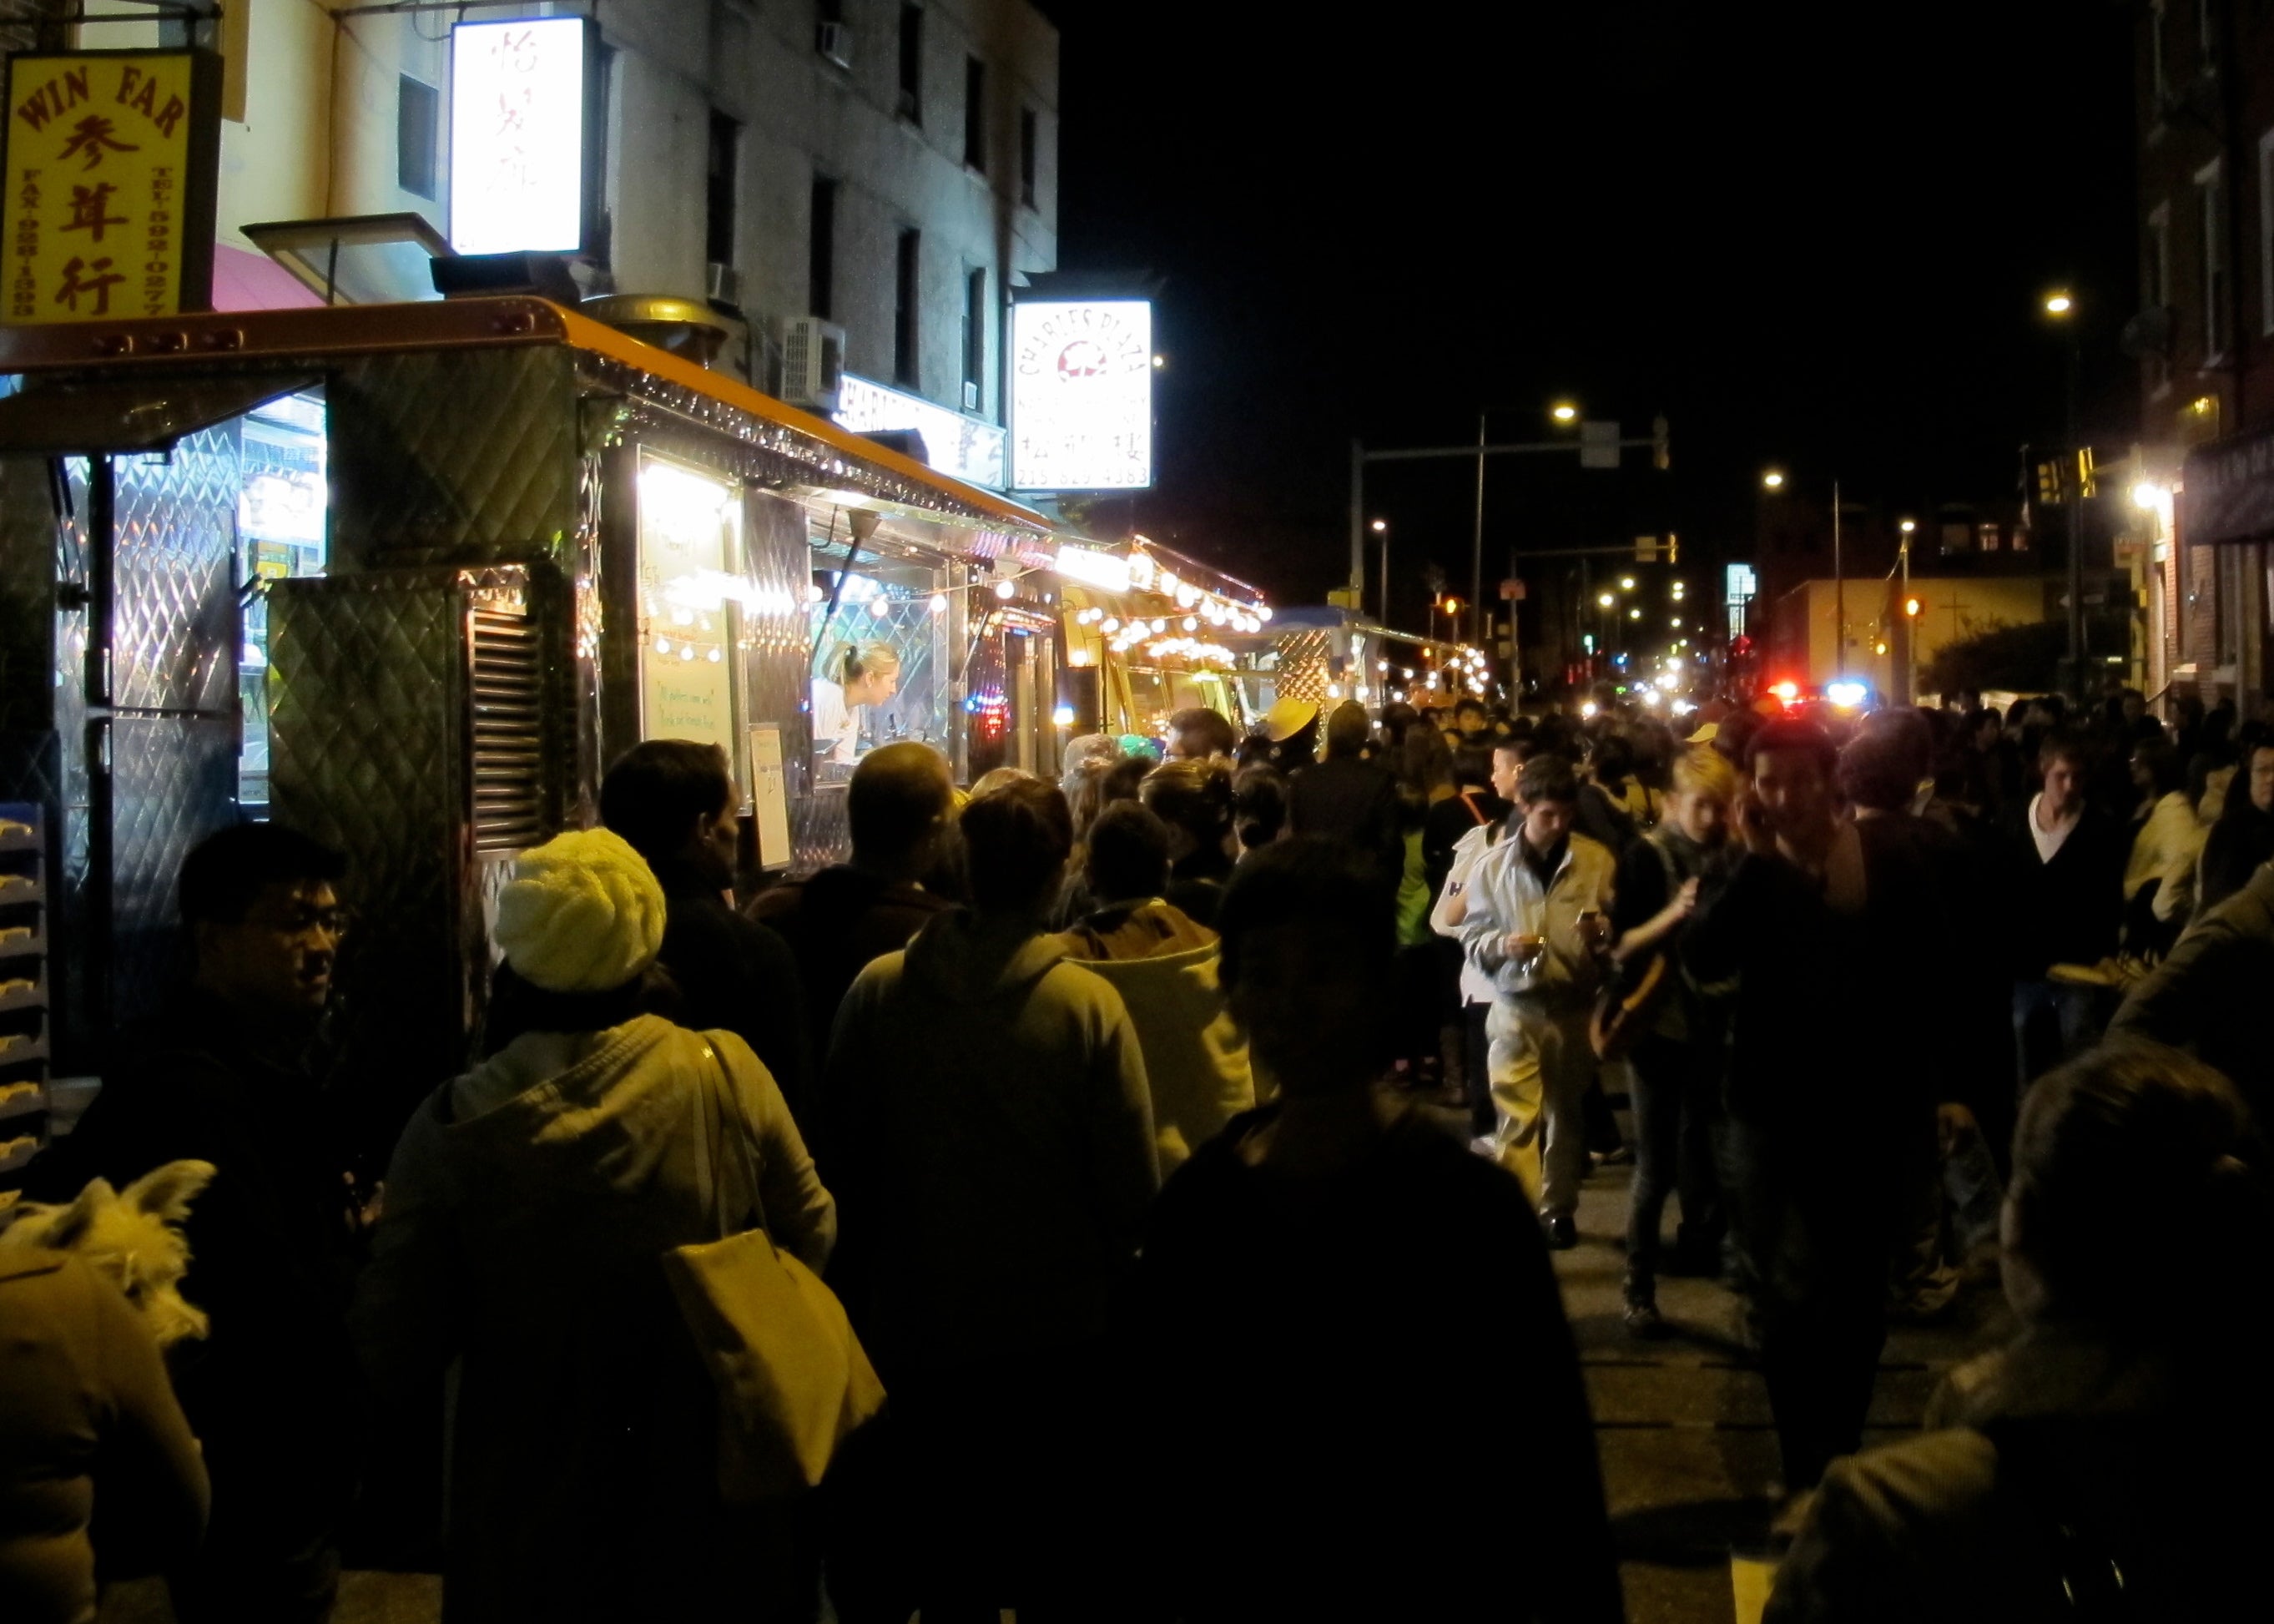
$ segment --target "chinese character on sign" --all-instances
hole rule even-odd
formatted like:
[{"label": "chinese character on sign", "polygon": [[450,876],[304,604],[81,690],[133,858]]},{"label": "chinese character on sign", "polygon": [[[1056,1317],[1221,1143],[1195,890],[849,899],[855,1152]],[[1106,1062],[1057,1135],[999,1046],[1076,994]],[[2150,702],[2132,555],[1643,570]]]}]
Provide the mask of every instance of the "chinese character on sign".
[{"label": "chinese character on sign", "polygon": [[70,139],[56,159],[60,163],[77,155],[84,155],[87,160],[82,170],[92,170],[101,166],[107,152],[130,152],[140,150],[137,144],[121,142],[115,139],[116,126],[111,119],[100,115],[90,115],[74,126]]},{"label": "chinese character on sign", "polygon": [[[75,312],[79,311],[79,297],[84,294],[92,295],[96,302],[91,314],[101,316],[109,313],[109,288],[127,280],[123,274],[110,270],[113,261],[109,256],[101,257],[89,263],[76,255],[64,266],[64,282],[55,297]],[[82,278],[82,271],[91,270],[99,274]]]},{"label": "chinese character on sign", "polygon": [[117,188],[105,181],[91,187],[72,185],[70,218],[56,228],[61,231],[88,230],[93,243],[102,243],[105,227],[128,224],[126,215],[112,215],[108,213],[109,199]]}]

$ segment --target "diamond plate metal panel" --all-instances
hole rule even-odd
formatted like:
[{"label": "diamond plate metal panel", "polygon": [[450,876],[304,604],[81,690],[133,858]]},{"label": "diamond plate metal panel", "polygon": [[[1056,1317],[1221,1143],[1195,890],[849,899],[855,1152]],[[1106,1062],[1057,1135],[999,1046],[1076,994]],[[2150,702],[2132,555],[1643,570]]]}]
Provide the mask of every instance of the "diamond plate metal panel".
[{"label": "diamond plate metal panel", "polygon": [[237,513],[241,484],[238,423],[234,420],[184,439],[169,455],[125,458],[116,462],[116,600],[114,703],[120,708],[235,711],[238,636],[234,590]]},{"label": "diamond plate metal panel", "polygon": [[445,582],[425,575],[343,577],[278,582],[270,597],[271,801],[273,816],[343,850],[350,862],[343,890],[358,921],[341,951],[339,1019],[347,1074],[365,1086],[425,1090],[462,1062],[466,1018],[460,883],[471,836],[462,816],[463,605]]},{"label": "diamond plate metal panel", "polygon": [[357,358],[342,365],[327,387],[332,458],[334,569],[341,572],[417,563],[484,563],[527,555],[532,545],[556,558],[568,545],[577,518],[577,410],[570,353],[556,347],[531,347],[432,351]]},{"label": "diamond plate metal panel", "polygon": [[237,820],[234,798],[238,736],[234,718],[119,718],[112,725],[115,782],[112,991],[114,1015],[122,1025],[154,1011],[180,966],[175,886],[181,861],[201,839]]},{"label": "diamond plate metal panel", "polygon": [[[546,668],[565,668],[571,599],[552,572],[410,570],[280,582],[271,594],[272,808],[276,817],[336,846],[349,855],[346,891],[358,918],[339,966],[344,1072],[388,1132],[435,1082],[464,1064],[486,993],[489,961],[487,924],[509,854],[474,853],[469,782],[468,613],[476,593],[499,585],[526,586],[531,618],[539,623]],[[570,765],[563,748],[569,731],[559,686],[549,688],[545,724],[548,835],[556,823]]]},{"label": "diamond plate metal panel", "polygon": [[44,731],[53,726],[52,684],[47,680],[54,668],[56,533],[57,529],[49,463],[41,458],[0,457],[0,731]]}]

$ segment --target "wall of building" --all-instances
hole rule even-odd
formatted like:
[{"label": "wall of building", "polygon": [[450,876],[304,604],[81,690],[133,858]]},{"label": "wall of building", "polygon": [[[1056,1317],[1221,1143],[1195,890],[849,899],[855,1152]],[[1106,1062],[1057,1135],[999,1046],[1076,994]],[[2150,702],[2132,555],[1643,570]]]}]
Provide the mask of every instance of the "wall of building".
[{"label": "wall of building", "polygon": [[[2238,0],[2139,0],[2135,14],[2141,306],[2170,311],[2169,352],[2142,361],[2142,434],[2147,462],[2174,478],[2187,449],[2274,425],[2274,9]],[[2136,521],[2159,572],[2165,613],[2160,657],[2176,694],[2246,699],[2268,692],[2270,608],[2263,585],[2269,550],[2263,543],[2210,549],[2188,544],[2183,488],[2174,525],[2149,512]],[[2216,184],[2220,208],[2214,231],[2203,229],[2205,186]]]},{"label": "wall of building", "polygon": [[[918,117],[900,107],[900,0],[841,0],[832,7],[848,30],[850,67],[838,66],[817,50],[817,4],[755,4],[747,0],[644,0],[599,9],[606,62],[603,261],[591,268],[595,289],[702,298],[708,289],[708,144],[714,109],[739,124],[733,257],[742,312],[761,335],[809,312],[810,196],[817,174],[838,183],[832,319],[847,328],[848,370],[893,382],[899,234],[921,231],[915,392],[961,410],[967,275],[985,271],[988,318],[980,415],[1001,422],[1002,315],[1013,278],[1057,266],[1058,48],[1056,30],[1025,0],[925,0]],[[336,15],[322,0],[253,0],[248,23],[221,40],[243,53],[244,117],[224,122],[217,241],[247,252],[246,222],[415,211],[448,235],[449,11]],[[398,110],[405,76],[439,92],[436,196],[423,198],[398,184]],[[985,63],[985,172],[966,164],[966,64]],[[140,21],[87,28],[87,46],[157,45],[156,25]],[[1021,198],[1020,128],[1028,111],[1036,123],[1036,187],[1031,206]],[[577,14],[583,6],[531,4],[530,15]]]},{"label": "wall of building", "polygon": [[[1920,602],[1921,613],[1914,619],[1903,614],[1904,593],[1899,580],[1851,579],[1841,588],[1827,578],[1802,582],[1779,598],[1774,606],[1770,658],[1763,673],[1769,680],[1822,684],[1839,675],[1868,680],[1883,695],[1894,695],[1901,684],[1899,620],[1909,619],[1914,669],[1924,666],[1946,645],[1999,628],[2043,622],[2059,615],[2059,598],[2066,585],[2059,578],[2041,575],[1926,576],[1913,575],[1907,596]],[[1844,661],[1838,657],[1838,624],[1844,607],[1849,651]]]}]

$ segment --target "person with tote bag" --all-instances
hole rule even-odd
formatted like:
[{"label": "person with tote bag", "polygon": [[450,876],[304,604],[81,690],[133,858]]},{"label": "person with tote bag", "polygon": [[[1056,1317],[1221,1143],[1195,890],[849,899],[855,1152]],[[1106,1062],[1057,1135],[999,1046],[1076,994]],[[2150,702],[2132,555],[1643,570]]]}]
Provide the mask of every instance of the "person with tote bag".
[{"label": "person with tote bag", "polygon": [[430,1402],[455,1360],[444,1601],[448,1620],[812,1616],[813,1568],[789,1533],[790,1514],[730,1504],[719,1484],[722,1399],[671,1288],[665,1255],[746,1232],[762,1215],[767,1238],[809,1271],[821,1270],[835,1241],[836,1214],[774,1080],[739,1037],[689,1032],[655,1014],[650,974],[662,938],[666,898],[646,863],[613,832],[569,832],[521,855],[500,898],[495,938],[503,953],[490,1014],[490,1057],[429,1096],[407,1126],[392,1160],[382,1218],[353,1316],[360,1350],[381,1393]]}]

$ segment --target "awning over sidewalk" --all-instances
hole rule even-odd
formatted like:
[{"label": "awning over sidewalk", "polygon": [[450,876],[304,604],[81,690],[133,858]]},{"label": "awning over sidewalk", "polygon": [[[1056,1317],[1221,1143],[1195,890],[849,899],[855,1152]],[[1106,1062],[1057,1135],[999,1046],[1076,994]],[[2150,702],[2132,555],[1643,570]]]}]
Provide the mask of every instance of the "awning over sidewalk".
[{"label": "awning over sidewalk", "polygon": [[2179,537],[2189,545],[2253,542],[2274,538],[2274,428],[2230,438],[2196,449],[2186,457],[2179,500]]}]

